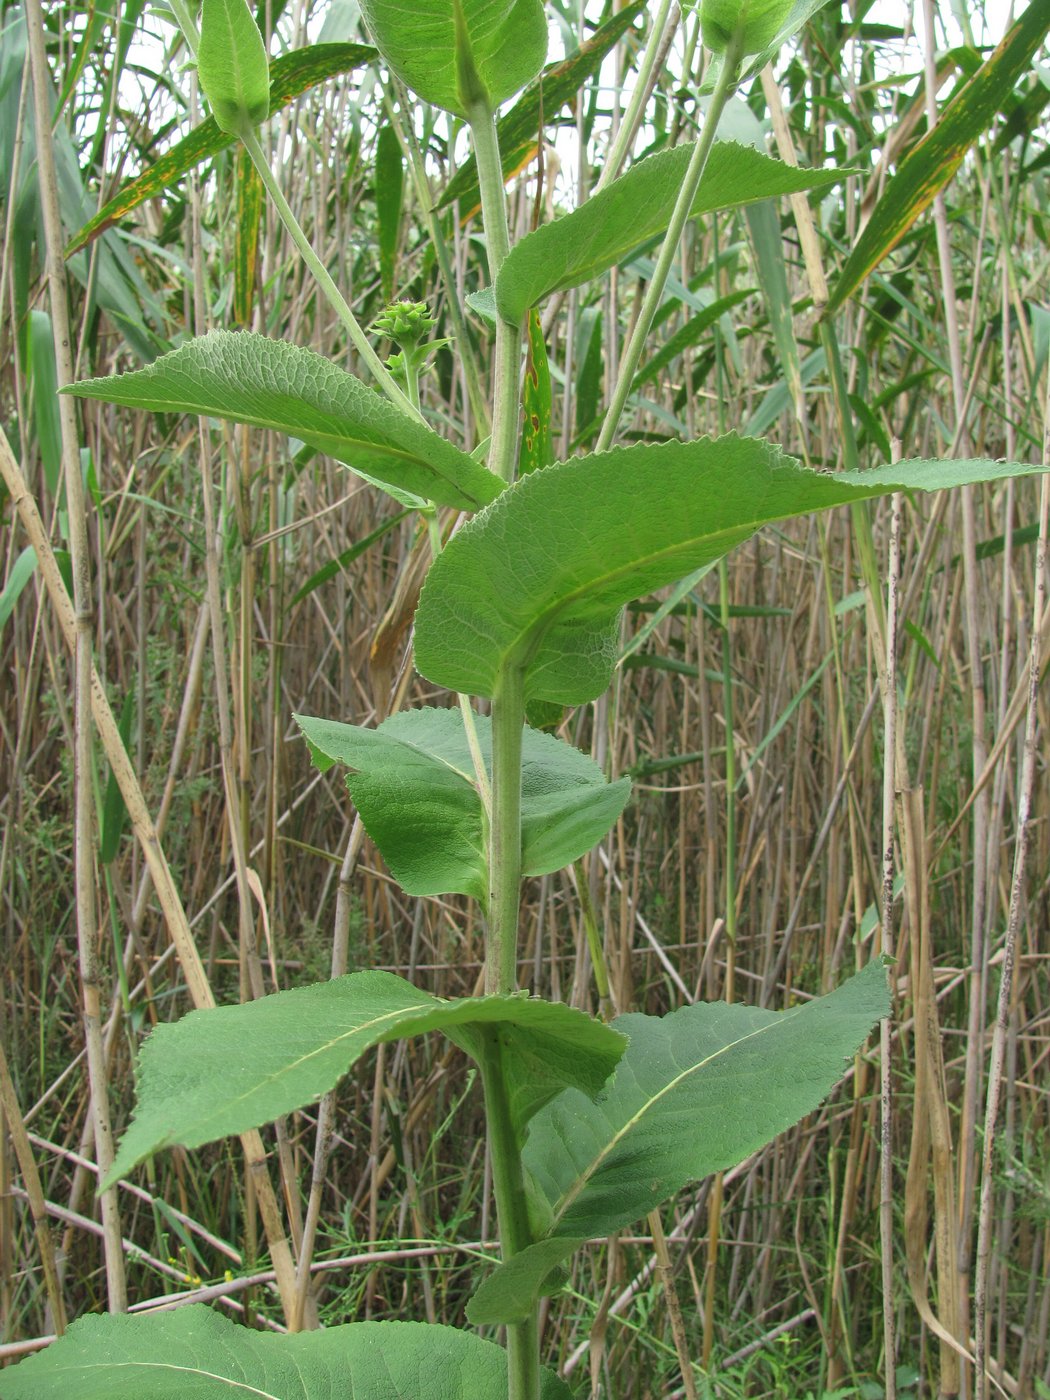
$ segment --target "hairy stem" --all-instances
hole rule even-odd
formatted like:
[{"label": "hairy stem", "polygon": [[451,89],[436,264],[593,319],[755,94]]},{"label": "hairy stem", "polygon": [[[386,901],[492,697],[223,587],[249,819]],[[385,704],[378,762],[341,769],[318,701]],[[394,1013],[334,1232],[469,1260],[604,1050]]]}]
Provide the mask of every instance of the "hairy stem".
[{"label": "hairy stem", "polygon": [[[492,428],[488,465],[493,472],[509,483],[515,478],[519,409],[520,328],[505,321],[497,311]],[[493,283],[509,250],[509,237],[501,161],[493,113],[484,105],[470,115],[471,133],[477,165],[490,278]]]},{"label": "hairy stem", "polygon": [[[503,1061],[506,1052],[498,1026],[486,1026],[483,1031],[487,1044],[487,1053],[482,1057],[481,1064],[492,1166],[493,1186],[498,1212],[502,1258],[505,1262],[532,1243],[527,1214],[524,1182],[519,1148],[513,1126]],[[508,1376],[508,1400],[539,1400],[540,1384],[538,1318],[535,1310],[527,1321],[507,1326]]]},{"label": "hairy stem", "polygon": [[487,994],[514,992],[517,981],[517,941],[521,872],[521,759],[524,718],[523,676],[520,669],[508,666],[502,672],[492,704],[492,817],[489,870],[489,909],[485,988]]}]

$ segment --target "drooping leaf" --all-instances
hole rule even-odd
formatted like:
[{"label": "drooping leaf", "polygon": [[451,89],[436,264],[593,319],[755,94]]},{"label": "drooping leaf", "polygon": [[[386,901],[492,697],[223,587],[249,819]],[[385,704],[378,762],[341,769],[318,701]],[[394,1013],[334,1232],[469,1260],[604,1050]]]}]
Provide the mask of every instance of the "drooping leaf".
[{"label": "drooping leaf", "polygon": [[954,95],[931,131],[909,152],[887,186],[848,257],[831,292],[824,314],[831,315],[899,242],[958,169],[967,152],[1004,105],[1050,29],[1050,0],[1031,0],[1026,9],[979,71]]},{"label": "drooping leaf", "polygon": [[598,1092],[622,1052],[623,1038],[605,1025],[569,1007],[523,996],[440,999],[387,972],[367,971],[269,996],[248,1003],[193,1012],[176,1023],[159,1024],[144,1043],[140,1056],[137,1112],[122,1140],[107,1182],[117,1181],[147,1156],[175,1143],[191,1147],[262,1125],[317,1099],[333,1087],[363,1053],[376,1044],[436,1030],[450,1032],[480,1024],[497,1025],[513,1053],[508,1057],[511,1095],[535,1110],[566,1084],[575,1084],[591,1095]]},{"label": "drooping leaf", "polygon": [[[694,147],[689,142],[644,159],[574,211],[522,237],[503,262],[495,282],[496,303],[503,318],[520,325],[528,309],[553,292],[581,285],[623,261],[633,250],[666,230]],[[804,190],[826,188],[844,178],[839,171],[797,169],[734,142],[718,142],[713,146],[692,207],[692,216],[745,205],[761,199]]]},{"label": "drooping leaf", "polygon": [[269,66],[262,34],[246,0],[203,0],[197,67],[200,84],[220,129],[235,136],[246,135],[269,116]]},{"label": "drooping leaf", "polygon": [[503,488],[498,477],[423,424],[407,416],[346,371],[312,351],[256,334],[215,331],[182,346],[139,371],[79,382],[64,392],[156,412],[191,413],[233,420],[292,435],[371,478],[443,504],[470,511],[495,498]]},{"label": "drooping leaf", "polygon": [[502,666],[523,668],[527,695],[575,705],[596,698],[608,686],[617,654],[619,608],[632,599],[673,582],[741,544],[765,523],[902,490],[930,490],[1039,472],[1042,467],[986,460],[905,462],[858,473],[827,474],[808,470],[767,443],[733,435],[687,443],[647,444],[571,460],[525,477],[454,536],[429,573],[416,618],[416,666],[436,685],[490,697]]},{"label": "drooping leaf", "polygon": [[[78,230],[66,248],[66,256],[70,257],[142,203],[169,188],[197,165],[217,154],[236,139],[219,128],[213,117],[209,117],[138,176],[126,183],[117,194]],[[344,43],[315,44],[281,56],[270,63],[269,116],[273,115],[310,88],[335,76],[352,71],[374,60],[378,56],[372,46]]]},{"label": "drooping leaf", "polygon": [[[549,124],[565,104],[573,99],[582,85],[598,71],[605,56],[620,40],[646,6],[647,0],[635,0],[609,19],[571,55],[559,63],[548,65],[528,87],[513,108],[497,121],[497,134],[504,177],[508,178],[535,154],[542,124]],[[464,212],[474,209],[480,199],[476,158],[471,154],[442,192],[437,207],[444,208],[459,199]]]},{"label": "drooping leaf", "polygon": [[[460,892],[487,899],[488,873],[482,805],[459,710],[426,708],[400,712],[372,730],[315,718],[297,717],[301,730],[325,768],[335,761],[353,769],[346,782],[366,827],[401,886],[413,896]],[[523,737],[522,778],[522,873],[535,876],[563,868],[590,849],[614,824],[629,797],[629,781],[607,782],[600,768],[588,755],[554,737],[526,728]],[[491,769],[491,722],[488,716],[474,717],[485,766]]]},{"label": "drooping leaf", "polygon": [[[662,1017],[626,1014],[612,1024],[629,1035],[629,1045],[608,1088],[592,1103],[570,1090],[554,1099],[530,1123],[523,1156],[533,1190],[532,1208],[543,1233],[536,1243],[504,1264],[479,1289],[471,1309],[472,1321],[512,1319],[527,1313],[550,1271],[588,1238],[605,1235],[640,1218],[689,1183],[736,1164],[817,1107],[843,1075],[846,1063],[890,1006],[886,970],[877,960],[830,994],[781,1012],[725,1003],[697,1003]],[[563,1240],[563,1253],[552,1241]]]},{"label": "drooping leaf", "polygon": [[548,466],[554,459],[551,424],[552,412],[551,378],[541,320],[534,307],[527,313],[526,342],[527,353],[522,398],[523,423],[519,461],[520,475]]},{"label": "drooping leaf", "polygon": [[[456,1328],[399,1321],[351,1323],[287,1336],[243,1327],[200,1304],[146,1318],[116,1314],[83,1316],[47,1348],[4,1372],[4,1400],[205,1400],[245,1394],[269,1400],[317,1400],[323,1396],[346,1396],[358,1400],[488,1400],[507,1392],[506,1352],[498,1345]],[[542,1371],[540,1400],[571,1400],[570,1388],[548,1371]]]},{"label": "drooping leaf", "polygon": [[542,68],[547,48],[547,22],[542,0],[416,0],[408,7],[396,0],[361,0],[361,8],[367,27],[389,67],[414,92],[426,102],[467,119],[474,103],[481,103],[491,112],[526,85]]},{"label": "drooping leaf", "polygon": [[475,1327],[525,1321],[531,1312],[537,1299],[547,1292],[547,1282],[560,1265],[586,1243],[587,1237],[548,1236],[530,1245],[496,1268],[476,1289],[466,1307],[467,1318]]},{"label": "drooping leaf", "polygon": [[403,155],[396,131],[388,122],[380,128],[377,140],[375,166],[375,185],[382,294],[385,301],[389,302],[393,299],[395,287],[395,272],[402,206],[403,168]]}]

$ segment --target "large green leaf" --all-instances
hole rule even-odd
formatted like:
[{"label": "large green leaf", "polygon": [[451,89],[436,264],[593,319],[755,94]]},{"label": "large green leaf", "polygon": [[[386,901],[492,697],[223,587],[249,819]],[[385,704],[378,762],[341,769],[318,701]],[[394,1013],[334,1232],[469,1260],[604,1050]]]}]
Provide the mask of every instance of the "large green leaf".
[{"label": "large green leaf", "polygon": [[590,1237],[604,1236],[640,1218],[689,1183],[736,1164],[817,1107],[842,1076],[846,1063],[890,1006],[886,970],[877,960],[830,994],[781,1012],[725,1003],[698,1003],[662,1017],[626,1014],[612,1024],[629,1036],[629,1045],[608,1088],[593,1102],[568,1089],[532,1118],[523,1155],[532,1190],[532,1207],[543,1238],[502,1266],[478,1290],[470,1314],[474,1322],[514,1319],[526,1313],[550,1271]]},{"label": "large green leaf", "polygon": [[198,60],[198,77],[219,129],[236,136],[248,134],[269,115],[269,64],[262,35],[246,0],[203,0]]},{"label": "large green leaf", "polygon": [[[620,40],[646,6],[646,0],[634,0],[607,21],[571,55],[559,63],[548,65],[528,87],[514,107],[497,121],[497,133],[503,173],[507,178],[535,155],[541,127],[551,122],[565,104],[571,101],[584,83],[598,71],[605,56]],[[463,211],[476,207],[480,198],[476,159],[472,153],[442,191],[437,208],[443,208],[460,199]]]},{"label": "large green leaf", "polygon": [[[555,291],[578,286],[621,262],[635,249],[666,230],[694,147],[690,142],[646,158],[571,213],[528,234],[514,246],[501,267],[495,282],[497,306],[504,319],[519,325],[528,308]],[[802,170],[770,158],[750,147],[733,142],[718,142],[713,146],[692,206],[692,216],[743,205],[774,196],[829,186],[843,179],[841,171]]]},{"label": "large green leaf", "polygon": [[[235,138],[219,128],[214,118],[210,116],[139,175],[127,182],[111,200],[79,229],[67,246],[66,257],[71,256],[146,200],[155,197],[174,184],[201,162],[212,157],[231,144]],[[376,50],[370,46],[346,43],[317,44],[282,56],[270,62],[269,116],[273,115],[310,88],[333,77],[363,66],[377,57]]]},{"label": "large green leaf", "polygon": [[564,1005],[521,996],[439,999],[390,973],[369,970],[234,1006],[194,1011],[178,1022],[158,1025],[145,1042],[140,1055],[137,1112],[123,1138],[107,1181],[116,1181],[147,1156],[173,1143],[192,1147],[263,1124],[316,1100],[333,1087],[365,1050],[380,1043],[439,1029],[452,1035],[479,1025],[497,1025],[509,1050],[510,1097],[518,1103],[518,1127],[558,1090],[572,1084],[593,1095],[601,1088],[622,1052],[623,1038],[604,1024]]},{"label": "large green leaf", "polygon": [[547,48],[547,22],[542,0],[414,0],[410,6],[398,0],[361,0],[361,11],[372,36],[390,68],[423,100],[465,118],[480,101],[490,111],[524,87],[542,68]]},{"label": "large green leaf", "polygon": [[407,416],[346,371],[312,351],[255,334],[214,331],[184,345],[139,371],[76,383],[65,391],[76,395],[158,412],[196,413],[272,429],[297,438],[376,481],[461,510],[474,510],[497,497],[503,485],[494,474],[423,424]]},{"label": "large green leaf", "polygon": [[[374,730],[298,715],[297,722],[323,767],[342,762],[353,770],[346,782],[364,823],[398,882],[412,896],[459,892],[487,899],[488,872],[482,804],[459,710],[426,708],[399,712]],[[549,735],[525,728],[522,759],[522,873],[535,876],[563,868],[590,849],[608,831],[622,811],[630,792],[629,779],[609,783],[589,755]],[[485,766],[491,770],[491,722],[488,716],[474,717]]]},{"label": "large green leaf", "polygon": [[731,434],[718,439],[630,447],[558,464],[523,478],[454,536],[430,571],[416,616],[415,663],[425,677],[447,688],[490,697],[503,666],[524,669],[527,696],[576,705],[599,696],[610,681],[617,651],[619,609],[628,601],[671,583],[731,550],[766,523],[905,489],[929,490],[1038,472],[1042,467],[991,461],[911,461],[858,473],[827,474],[811,471],[764,442]]},{"label": "large green leaf", "polygon": [[[45,1350],[4,1371],[4,1400],[210,1400],[237,1395],[273,1400],[321,1400],[321,1396],[363,1400],[489,1400],[507,1393],[506,1353],[500,1346],[455,1328],[410,1322],[362,1322],[284,1336],[239,1325],[200,1304],[150,1317],[88,1315],[73,1323],[68,1332]],[[570,1388],[546,1369],[541,1377],[541,1400],[571,1400]]]},{"label": "large green leaf", "polygon": [[1031,0],[1023,14],[975,75],[951,99],[937,123],[908,154],[886,188],[852,250],[830,294],[825,314],[835,311],[903,237],[955,173],[970,148],[1006,102],[1050,28],[1050,0]]}]

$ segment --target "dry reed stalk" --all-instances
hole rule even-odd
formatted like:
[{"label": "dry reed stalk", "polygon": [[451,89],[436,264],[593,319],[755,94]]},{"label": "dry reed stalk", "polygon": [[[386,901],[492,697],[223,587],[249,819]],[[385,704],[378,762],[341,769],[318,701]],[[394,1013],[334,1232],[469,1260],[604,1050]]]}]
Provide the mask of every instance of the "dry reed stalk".
[{"label": "dry reed stalk", "polygon": [[[65,1302],[58,1273],[53,1242],[42,1185],[18,1100],[16,1088],[11,1078],[6,1052],[0,1043],[0,1133],[10,1134],[18,1164],[25,1186],[25,1193],[34,1227],[51,1317],[50,1324],[60,1336],[67,1326]],[[5,1252],[14,1237],[5,1234]]]},{"label": "dry reed stalk", "polygon": [[[74,826],[76,917],[90,1100],[97,1160],[102,1176],[113,1162],[113,1139],[100,1011],[102,971],[98,948],[93,780],[92,661],[94,616],[86,496],[82,479],[75,405],[65,397],[59,403],[63,480],[65,485],[73,582],[74,670]],[[57,181],[51,132],[50,77],[44,43],[44,16],[39,0],[29,0],[26,11],[27,34],[33,85],[36,144],[46,248],[47,273],[59,389],[73,381],[72,342]],[[100,1195],[109,1311],[126,1312],[127,1298],[119,1209],[115,1191],[111,1188]]]},{"label": "dry reed stalk", "polygon": [[[216,1005],[180,898],[98,673],[93,669],[91,691],[92,713],[105,753],[123,797],[132,826],[151,871],[154,884],[194,1005],[200,1009]],[[0,470],[24,529],[33,546],[50,601],[70,651],[75,647],[75,626],[73,609],[38,512],[5,436],[0,431]],[[260,1132],[254,1130],[240,1136],[253,1186],[262,1211],[268,1244],[274,1263],[283,1306],[290,1313],[294,1302],[294,1267],[273,1189],[267,1173],[266,1153]]]},{"label": "dry reed stalk", "polygon": [[[1039,628],[1033,625],[1028,662],[1028,691],[1023,755],[1018,797],[1017,827],[1007,923],[989,1069],[982,1152],[974,1292],[975,1388],[976,1400],[986,1400],[991,1367],[988,1352],[987,1313],[993,1183],[993,1158],[997,1136],[1003,1066],[1019,928],[1021,923],[1026,861],[1038,741],[1039,649]],[[1034,616],[1039,618],[1046,601],[1048,558],[1047,542],[1050,511],[1050,491],[1045,475],[1040,484],[1039,531],[1034,573]],[[1050,464],[1050,395],[1044,417],[1043,463]]]}]

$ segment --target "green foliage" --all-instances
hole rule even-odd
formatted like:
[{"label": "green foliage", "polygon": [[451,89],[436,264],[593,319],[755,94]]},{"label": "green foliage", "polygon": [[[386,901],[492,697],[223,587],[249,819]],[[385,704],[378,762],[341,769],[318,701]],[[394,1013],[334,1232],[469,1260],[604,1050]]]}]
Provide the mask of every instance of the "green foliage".
[{"label": "green foliage", "polygon": [[722,54],[730,44],[736,40],[743,55],[759,53],[766,49],[775,41],[790,18],[793,7],[792,0],[702,0],[699,8],[703,41],[706,47],[714,53]]},{"label": "green foliage", "polygon": [[[369,833],[407,894],[422,895],[456,892],[487,899],[489,878],[485,815],[460,712],[426,708],[398,713],[376,728],[357,727],[315,718],[295,717],[322,768],[341,762],[352,770],[346,784]],[[587,755],[549,735],[525,729],[522,760],[522,873],[537,876],[563,868],[588,851],[614,824],[630,796],[630,779],[608,783],[597,764]],[[474,721],[485,766],[491,771],[491,719],[478,715]]]},{"label": "green foliage", "polygon": [[954,95],[935,125],[903,161],[878,202],[832,288],[825,314],[832,314],[894,248],[956,172],[968,150],[1010,98],[1018,79],[1027,69],[1050,28],[1050,0],[1032,0],[1009,33],[973,78]]},{"label": "green foliage", "polygon": [[766,523],[902,490],[931,490],[1040,470],[992,461],[906,462],[862,473],[825,474],[807,470],[766,443],[732,434],[690,443],[647,444],[574,459],[526,477],[456,534],[429,574],[417,614],[416,659],[420,672],[440,686],[492,697],[504,667],[521,668],[527,696],[576,705],[597,697],[610,682],[615,662],[620,610],[624,604],[723,556]]},{"label": "green foliage", "polygon": [[246,0],[203,0],[198,58],[198,77],[220,130],[236,136],[249,132],[269,116],[269,66],[262,35]]},{"label": "green foliage", "polygon": [[[152,1318],[87,1316],[74,1323],[61,1342],[4,1374],[4,1400],[141,1400],[210,1400],[235,1393],[272,1397],[276,1400],[316,1400],[325,1395],[351,1395],[360,1400],[491,1400],[507,1390],[507,1355],[499,1346],[454,1328],[405,1322],[354,1323],[286,1337],[241,1327],[203,1306],[192,1306]],[[543,1372],[539,1400],[572,1400],[569,1388],[548,1371]]]},{"label": "green foliage", "polygon": [[138,372],[78,382],[67,391],[79,396],[157,412],[197,413],[269,428],[293,436],[381,483],[424,499],[469,510],[494,499],[503,487],[492,473],[425,425],[406,416],[331,361],[311,351],[254,334],[216,331],[186,344]]},{"label": "green foliage", "polygon": [[[189,171],[218,154],[236,140],[235,136],[220,129],[214,117],[208,117],[138,175],[126,182],[112,198],[78,230],[67,246],[66,255],[71,256],[147,200],[173,188]],[[356,70],[376,58],[374,47],[359,44],[320,43],[308,48],[279,56],[269,64],[269,116],[273,115],[313,87],[336,76]]]},{"label": "green foliage", "polygon": [[819,1105],[841,1077],[846,1060],[859,1049],[874,1022],[890,1010],[886,970],[876,961],[829,995],[779,1013],[736,1004],[698,1003],[661,1017],[631,1014],[612,1023],[628,1037],[628,1046],[610,1085],[595,1103],[570,1090],[553,1100],[530,1126],[523,1154],[538,1242],[501,1265],[477,1292],[469,1314],[475,1322],[514,1321],[528,1314],[551,1269],[593,1236],[604,1236],[634,1222],[690,1182],[735,1165]]},{"label": "green foliage", "polygon": [[409,8],[393,0],[362,0],[361,10],[373,38],[389,66],[411,90],[428,103],[467,118],[478,105],[490,112],[526,85],[542,67],[547,51],[547,20],[542,0],[429,0],[415,0]]},{"label": "green foliage", "polygon": [[[424,177],[415,191],[432,240],[405,280],[409,296],[439,296],[393,303],[371,328],[398,341],[409,400],[396,407],[328,358],[276,339],[221,331],[190,341],[143,370],[74,384],[76,396],[166,414],[194,413],[282,433],[345,464],[407,507],[393,522],[371,523],[291,596],[298,603],[414,510],[424,517],[434,558],[415,619],[415,662],[431,683],[493,701],[490,714],[417,707],[369,728],[304,717],[298,721],[319,766],[347,765],[350,797],[394,875],[409,895],[471,895],[483,905],[486,995],[444,1000],[384,971],[367,971],[159,1024],[141,1048],[138,1105],[103,1189],[167,1146],[195,1147],[260,1126],[320,1099],[373,1047],[439,1030],[478,1065],[503,1258],[469,1304],[471,1322],[507,1326],[508,1352],[453,1329],[364,1323],[282,1338],[252,1333],[194,1308],[155,1320],[89,1319],[5,1378],[5,1395],[210,1395],[245,1389],[286,1399],[350,1391],[365,1400],[565,1399],[567,1387],[539,1368],[537,1299],[561,1285],[564,1263],[587,1239],[612,1235],[702,1177],[737,1164],[823,1102],[875,1022],[890,1010],[886,972],[877,958],[831,994],[778,1012],[729,1003],[692,1004],[662,1017],[627,1014],[611,1025],[565,1005],[517,994],[520,880],[571,866],[618,822],[631,789],[573,746],[524,725],[524,717],[599,698],[622,660],[621,609],[656,588],[675,586],[636,646],[685,601],[715,563],[767,524],[900,491],[931,491],[1041,470],[992,460],[914,461],[834,475],[811,471],[754,436],[643,443],[552,464],[555,363],[549,363],[539,303],[600,277],[672,230],[635,269],[650,284],[622,347],[620,307],[579,304],[564,379],[585,442],[609,399],[601,443],[614,442],[623,403],[719,326],[743,297],[733,251],[714,239],[714,276],[672,276],[685,221],[746,207],[767,311],[772,380],[756,407],[735,344],[716,340],[718,391],[749,400],[732,419],[768,429],[821,370],[843,379],[832,336],[800,361],[775,196],[831,189],[842,169],[800,170],[733,142],[710,144],[745,54],[759,67],[819,9],[819,0],[702,0],[699,19],[719,85],[694,143],[677,144],[686,110],[651,112],[658,149],[562,218],[540,224],[509,251],[503,176],[542,147],[544,123],[570,100],[644,8],[631,4],[544,76],[548,11],[538,0],[360,0],[387,68],[426,102],[468,121],[476,150],[443,196],[469,204],[483,191],[484,252],[496,283],[467,298],[495,335],[491,374],[477,372],[475,330],[462,328],[460,289]],[[280,215],[364,362],[397,400],[350,307],[307,241],[251,134],[281,103],[339,65],[327,54],[277,72],[246,0],[205,0],[198,72],[215,117],[128,187],[76,236],[78,244],[238,136],[247,142]],[[1006,43],[958,93],[938,128],[905,160],[847,261],[832,300],[839,304],[905,232],[1009,94],[1050,23],[1050,0],[1034,0]],[[475,420],[491,413],[494,474],[419,417],[418,368],[445,339],[422,342],[449,308]],[[401,144],[366,108],[376,138],[375,221],[360,246],[379,249],[376,269],[353,248],[346,268],[361,300],[394,294],[406,211]],[[29,307],[27,271],[17,268],[45,477],[56,490],[60,440],[49,396],[50,321]],[[737,780],[733,713],[726,707],[726,826],[734,858],[735,793],[834,658],[840,692],[853,683],[832,649],[802,683],[792,682]],[[233,282],[238,315],[255,315],[259,182],[242,184]],[[850,444],[850,409],[884,455],[892,429],[866,394],[862,361],[852,399],[835,399]],[[231,472],[230,554],[251,555],[255,483]],[[602,1006],[609,1000],[600,918],[581,883],[581,916]],[[426,162],[459,128],[410,109],[401,113]],[[682,402],[703,374],[688,361],[682,397],[649,405],[649,426],[682,433]],[[103,802],[102,858],[117,859],[125,812],[115,788]],[[640,341],[678,305],[695,313],[645,363]],[[250,595],[241,596],[241,707],[252,678]],[[0,626],[35,565],[23,554],[0,598]],[[419,1194],[399,1106],[390,1105],[394,1150]],[[282,536],[282,486],[272,474],[268,539]],[[644,660],[703,678],[703,655]],[[342,67],[371,59],[376,51],[340,45]],[[413,578],[406,568],[399,620],[407,631]],[[455,247],[469,277],[476,265],[469,237]],[[476,515],[456,529],[435,507]],[[594,113],[578,107],[584,149]],[[530,85],[499,125],[496,109]],[[732,655],[724,637],[724,677],[732,689]],[[724,907],[736,910],[731,860]],[[669,768],[700,757],[684,753],[657,762]],[[724,572],[721,627],[731,614]],[[278,616],[284,579],[271,578]]]},{"label": "green foliage", "polygon": [[[497,120],[497,132],[503,174],[508,177],[535,151],[538,131],[544,121],[550,121],[560,107],[573,100],[586,81],[599,71],[604,57],[615,47],[646,7],[647,0],[634,0],[612,16],[562,62],[548,65],[529,86],[511,110]],[[438,207],[444,208],[458,200],[464,209],[472,207],[479,201],[477,158],[472,154],[448,182],[441,193]]]},{"label": "green foliage", "polygon": [[379,239],[380,272],[384,297],[389,301],[394,293],[397,253],[401,221],[404,172],[403,157],[397,134],[391,124],[387,123],[381,127],[377,138],[375,168],[375,193]]},{"label": "green foliage", "polygon": [[144,1044],[140,1057],[138,1110],[120,1145],[108,1181],[116,1181],[141,1160],[170,1145],[196,1146],[262,1125],[326,1094],[369,1047],[439,1029],[462,1039],[474,1025],[497,1024],[515,1054],[508,1068],[510,1094],[519,1130],[554,1093],[569,1084],[597,1093],[621,1054],[625,1041],[619,1033],[564,1005],[521,996],[469,998],[443,1001],[390,973],[369,970],[233,1006],[193,1012],[176,1023],[158,1025]]},{"label": "green foliage", "polygon": [[[528,234],[515,245],[504,262],[495,283],[497,305],[502,317],[515,324],[523,322],[527,309],[554,292],[584,284],[625,260],[630,253],[666,230],[694,148],[689,142],[642,160],[571,213]],[[691,217],[793,192],[825,189],[841,180],[842,172],[831,170],[809,171],[793,168],[734,142],[717,142],[713,147],[690,210]]]}]

